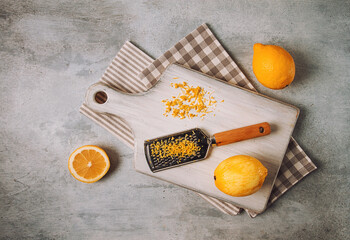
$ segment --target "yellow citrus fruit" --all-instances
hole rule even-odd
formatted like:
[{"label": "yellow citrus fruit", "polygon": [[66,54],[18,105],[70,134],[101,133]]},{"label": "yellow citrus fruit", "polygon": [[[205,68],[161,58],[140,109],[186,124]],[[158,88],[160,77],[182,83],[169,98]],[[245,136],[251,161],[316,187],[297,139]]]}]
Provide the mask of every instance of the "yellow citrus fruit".
[{"label": "yellow citrus fruit", "polygon": [[241,197],[250,195],[258,191],[261,187],[266,177],[268,172],[266,168],[264,167],[260,161],[253,157],[245,155],[237,155],[226,159],[220,163],[217,167],[214,172],[214,178],[216,187],[221,191],[229,195],[236,197]]},{"label": "yellow citrus fruit", "polygon": [[256,43],[253,47],[254,52],[252,65],[254,74],[259,82],[266,87],[273,89],[281,89],[287,86],[294,80],[295,72],[295,65],[294,61],[292,57],[286,50],[279,46],[271,45],[264,45],[260,43]]},{"label": "yellow citrus fruit", "polygon": [[70,155],[68,163],[68,168],[71,174],[78,180],[82,182],[88,183],[92,183],[97,181],[101,179],[108,171],[110,167],[110,163],[109,158],[104,150],[99,147],[92,145],[87,145],[81,147],[77,149]]}]

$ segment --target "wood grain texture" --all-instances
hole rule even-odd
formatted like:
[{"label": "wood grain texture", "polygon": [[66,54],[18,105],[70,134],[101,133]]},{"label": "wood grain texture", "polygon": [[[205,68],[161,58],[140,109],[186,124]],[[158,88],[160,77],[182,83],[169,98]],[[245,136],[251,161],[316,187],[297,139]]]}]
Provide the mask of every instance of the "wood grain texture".
[{"label": "wood grain texture", "polygon": [[[104,85],[96,84],[90,87],[86,95],[86,104],[96,111],[115,114],[123,118],[132,127],[135,140],[135,147],[134,166],[137,171],[181,186],[237,205],[258,212],[263,211],[266,205],[298,116],[299,110],[292,106],[277,101],[253,92],[234,86],[175,64],[169,66],[155,86],[145,93],[134,95],[118,92]],[[144,141],[150,139],[178,132],[195,127],[201,128],[209,135],[219,132],[254,124],[258,122],[270,122],[272,133],[262,138],[256,138],[215,148],[210,151],[206,160],[159,172],[152,173],[146,161],[144,153]],[[252,156],[260,160],[269,171],[264,184],[258,192],[246,197],[234,197],[224,194],[216,188],[213,179],[213,173],[216,167],[222,160],[237,154],[243,154]],[[178,90],[171,87],[171,83],[179,83],[184,81],[193,86],[199,86],[214,93],[213,95],[218,102],[215,111],[204,118],[182,119],[164,116],[165,107],[162,100],[178,95]],[[106,92],[108,98],[104,104],[98,104],[95,99],[95,94],[100,91]]]},{"label": "wood grain texture", "polygon": [[240,128],[230,130],[214,134],[215,140],[217,146],[221,146],[241,141],[264,136],[270,134],[271,130],[269,123],[265,122],[248,126]]}]

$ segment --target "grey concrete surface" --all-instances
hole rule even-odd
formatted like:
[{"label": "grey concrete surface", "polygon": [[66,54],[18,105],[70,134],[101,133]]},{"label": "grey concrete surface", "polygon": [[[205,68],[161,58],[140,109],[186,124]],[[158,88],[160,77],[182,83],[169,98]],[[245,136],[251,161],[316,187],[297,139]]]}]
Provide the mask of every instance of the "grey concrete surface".
[{"label": "grey concrete surface", "polygon": [[[0,218],[0,239],[349,239],[349,193],[350,51],[350,1],[120,1],[104,0],[100,1],[12,0],[0,0]],[[189,191],[134,172],[131,164],[133,151],[77,111],[89,84],[96,82],[125,40],[131,40],[155,58],[188,33],[204,22],[208,24],[231,55],[260,92],[295,105],[302,111],[293,135],[317,165],[319,169],[288,192],[263,214],[253,220],[245,214],[234,217],[223,214]],[[256,82],[251,65],[253,52],[252,45],[257,42],[281,45],[291,52],[296,62],[296,78],[290,87],[279,91],[268,90]],[[68,155],[76,148],[86,144],[94,144],[105,148],[111,159],[111,170],[101,181],[90,185],[78,182],[70,174],[67,168]]]}]

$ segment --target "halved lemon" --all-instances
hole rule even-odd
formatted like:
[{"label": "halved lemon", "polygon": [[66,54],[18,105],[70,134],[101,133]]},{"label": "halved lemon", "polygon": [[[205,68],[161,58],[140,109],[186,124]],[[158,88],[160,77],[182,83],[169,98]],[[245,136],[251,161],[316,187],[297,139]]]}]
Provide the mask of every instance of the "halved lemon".
[{"label": "halved lemon", "polygon": [[77,149],[70,155],[68,163],[68,168],[71,174],[78,180],[82,182],[88,183],[92,183],[97,181],[101,179],[108,171],[110,167],[110,163],[109,158],[104,150],[97,146],[91,145],[87,145],[81,147]]}]

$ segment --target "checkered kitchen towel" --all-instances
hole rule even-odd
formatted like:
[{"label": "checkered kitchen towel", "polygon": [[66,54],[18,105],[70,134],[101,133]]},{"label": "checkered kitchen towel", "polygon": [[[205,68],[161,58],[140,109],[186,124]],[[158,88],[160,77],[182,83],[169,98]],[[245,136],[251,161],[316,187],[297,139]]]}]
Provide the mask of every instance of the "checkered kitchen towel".
[{"label": "checkered kitchen towel", "polygon": [[[193,47],[194,51],[186,47],[187,51],[183,51],[178,44],[178,51],[174,50],[175,46],[157,60],[169,64],[175,61],[225,80],[231,83],[253,89],[253,87],[219,43],[206,25],[202,25],[186,37],[179,42],[183,44],[185,39],[195,39],[200,42]],[[165,67],[164,64],[159,70],[155,71],[153,59],[151,58],[129,42],[126,42],[100,79],[100,81],[122,91],[133,93],[144,91],[153,85]],[[269,201],[270,205],[286,191],[309,173],[316,169],[316,167],[296,142],[293,138],[291,140]],[[106,129],[128,145],[133,148],[133,138],[130,128],[121,120],[116,116],[96,113],[83,104],[80,109],[82,113]],[[232,215],[237,215],[241,209],[233,205],[205,195],[199,194],[203,198],[223,212]],[[197,58],[204,59],[207,63],[201,63]],[[144,76],[142,82],[139,80],[138,75]],[[256,213],[248,212],[250,216],[255,217]],[[149,70],[145,72],[140,72],[145,68]],[[164,55],[169,57],[174,59],[167,59]],[[180,61],[186,57],[187,61]],[[210,56],[209,61],[205,56]],[[213,43],[218,44],[215,48]],[[153,77],[148,76],[152,73]],[[145,79],[149,77],[150,81]],[[185,54],[189,54],[190,58]]]}]

